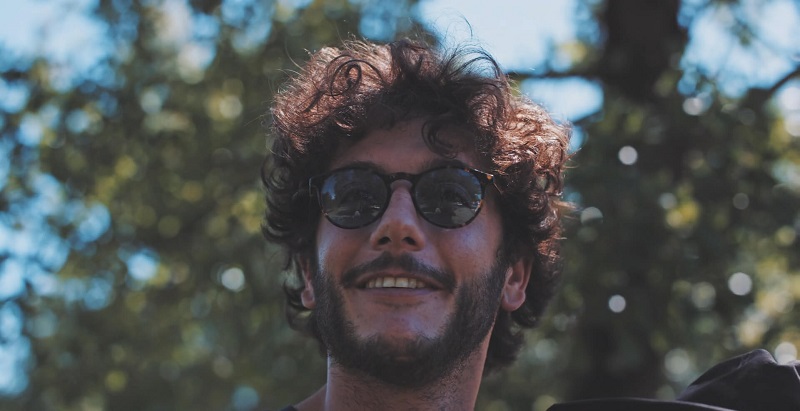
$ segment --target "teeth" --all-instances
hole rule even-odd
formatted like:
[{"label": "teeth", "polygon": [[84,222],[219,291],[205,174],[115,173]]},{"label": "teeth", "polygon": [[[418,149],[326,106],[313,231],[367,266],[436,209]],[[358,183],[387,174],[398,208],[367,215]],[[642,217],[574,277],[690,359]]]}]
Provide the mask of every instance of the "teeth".
[{"label": "teeth", "polygon": [[369,280],[365,287],[369,289],[374,288],[406,288],[410,289],[421,288],[425,288],[425,283],[412,278],[402,277],[382,277],[370,280]]}]

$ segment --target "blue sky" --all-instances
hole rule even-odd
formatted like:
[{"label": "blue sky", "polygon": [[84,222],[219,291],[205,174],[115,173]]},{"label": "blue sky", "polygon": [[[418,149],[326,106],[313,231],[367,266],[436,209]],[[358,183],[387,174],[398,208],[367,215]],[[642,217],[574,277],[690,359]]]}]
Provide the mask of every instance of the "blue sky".
[{"label": "blue sky", "polygon": [[[731,95],[739,94],[749,86],[769,84],[790,70],[800,58],[800,7],[793,0],[741,0],[742,6],[734,13],[727,7],[698,8],[706,2],[702,0],[684,0],[682,23],[688,24],[693,37],[685,55],[683,65],[717,75],[723,91]],[[579,21],[574,16],[598,0],[526,0],[493,0],[490,8],[483,0],[421,0],[418,9],[420,17],[443,36],[458,41],[469,38],[477,40],[507,69],[535,72],[549,52],[549,47],[574,43],[578,29],[587,30],[585,21]],[[97,0],[23,0],[0,2],[0,43],[6,52],[10,51],[24,55],[46,55],[62,64],[62,76],[67,87],[70,73],[85,71],[110,49],[103,36],[105,29],[102,24],[87,17],[86,12]],[[579,118],[598,109],[603,97],[594,85],[578,79],[559,82],[547,82],[525,88],[526,93],[552,110],[556,116],[567,120]],[[742,47],[730,33],[731,27],[741,20],[751,24],[758,39],[753,47]],[[186,0],[165,0],[172,13],[180,14]],[[304,3],[308,0],[278,0],[287,3]],[[179,23],[187,19],[173,19]]]},{"label": "blue sky", "polygon": [[[575,41],[576,22],[573,17],[578,4],[575,0],[549,1],[494,1],[489,9],[485,2],[477,0],[429,0],[421,2],[418,9],[422,18],[444,36],[459,41],[472,37],[480,42],[506,69],[533,70],[546,58],[549,45]],[[103,36],[105,29],[102,24],[87,17],[86,11],[94,5],[94,0],[54,0],[46,1],[25,0],[18,2],[0,2],[0,43],[5,49],[21,55],[43,55],[62,64],[63,77],[88,70],[110,48]],[[571,106],[557,98],[566,94],[545,92],[538,99],[552,100],[548,106],[564,113],[566,117],[574,117]],[[168,1],[174,13],[181,13],[180,1]],[[594,102],[594,110],[599,106],[598,94],[593,93],[589,96]],[[583,94],[584,85],[576,91]],[[509,39],[525,39],[525,41],[509,41]],[[564,87],[574,87],[573,83]],[[585,106],[578,111],[586,111]]]}]

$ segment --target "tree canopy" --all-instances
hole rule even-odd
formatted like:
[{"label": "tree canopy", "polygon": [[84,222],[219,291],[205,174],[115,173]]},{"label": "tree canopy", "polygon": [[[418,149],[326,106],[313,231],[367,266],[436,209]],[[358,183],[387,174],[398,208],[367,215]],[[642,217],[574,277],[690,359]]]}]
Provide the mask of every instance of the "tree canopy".
[{"label": "tree canopy", "polygon": [[[275,409],[303,398],[324,383],[325,364],[315,343],[290,330],[284,319],[282,285],[286,277],[282,253],[259,235],[265,206],[258,174],[270,140],[265,128],[272,94],[312,51],[354,36],[382,41],[402,36],[438,39],[414,14],[416,1],[383,2],[362,0],[250,1],[115,1],[90,6],[102,40],[92,63],[77,73],[42,53],[31,58],[0,50],[0,149],[7,161],[0,160],[0,357],[0,407],[24,410],[237,410]],[[784,1],[666,1],[610,0],[580,3],[575,15],[585,29],[573,44],[555,44],[541,68],[507,73],[526,92],[545,82],[577,77],[598,84],[604,100],[597,111],[575,120],[576,142],[565,197],[577,207],[566,220],[565,280],[541,327],[527,333],[527,344],[513,368],[488,378],[480,393],[477,410],[544,410],[555,401],[621,395],[671,398],[702,371],[725,358],[761,346],[783,361],[798,358],[800,311],[793,309],[800,291],[800,47],[766,43],[756,25],[759,7],[800,15],[800,5]],[[694,64],[701,32],[693,23],[702,16],[717,18],[736,40],[729,59],[714,70]],[[783,72],[758,84],[747,81],[753,73],[736,73],[737,52],[786,56]]]}]

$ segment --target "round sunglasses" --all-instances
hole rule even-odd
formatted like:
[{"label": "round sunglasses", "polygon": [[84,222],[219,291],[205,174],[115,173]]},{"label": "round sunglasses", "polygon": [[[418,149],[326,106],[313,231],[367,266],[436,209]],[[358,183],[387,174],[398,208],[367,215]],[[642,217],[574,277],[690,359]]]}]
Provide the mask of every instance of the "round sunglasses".
[{"label": "round sunglasses", "polygon": [[390,185],[396,180],[408,180],[411,184],[410,194],[416,210],[425,220],[436,226],[446,228],[457,228],[469,224],[478,214],[482,205],[486,187],[494,179],[493,175],[471,168],[460,166],[445,166],[433,168],[418,174],[402,173],[383,174],[369,167],[356,166],[338,169],[310,178],[309,183],[310,194],[317,197],[322,214],[334,225],[341,228],[352,229],[363,227],[376,221],[383,215],[389,204],[392,190]]}]

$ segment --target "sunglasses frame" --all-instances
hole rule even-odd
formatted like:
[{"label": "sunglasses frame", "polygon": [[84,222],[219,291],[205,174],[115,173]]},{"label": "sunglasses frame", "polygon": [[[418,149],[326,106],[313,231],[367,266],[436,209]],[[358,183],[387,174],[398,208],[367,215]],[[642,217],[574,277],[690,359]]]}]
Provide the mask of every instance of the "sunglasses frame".
[{"label": "sunglasses frame", "polygon": [[[355,229],[367,226],[377,221],[382,217],[389,205],[393,191],[391,187],[392,183],[398,180],[406,180],[411,183],[410,192],[413,204],[418,215],[427,222],[438,227],[450,229],[460,228],[469,224],[476,218],[482,208],[486,193],[486,187],[494,181],[494,175],[470,167],[455,165],[446,165],[432,168],[416,174],[401,172],[385,174],[366,166],[350,166],[340,168],[309,178],[309,195],[317,198],[318,205],[322,213],[330,223],[337,227],[345,229]],[[452,226],[438,224],[432,221],[421,211],[417,201],[415,188],[418,181],[426,174],[443,169],[455,169],[465,171],[476,178],[481,188],[481,197],[473,216],[463,223]],[[375,218],[356,226],[343,226],[332,220],[328,213],[324,209],[320,192],[322,186],[329,177],[336,173],[350,170],[366,170],[376,175],[384,182],[387,192],[386,198]]]}]

